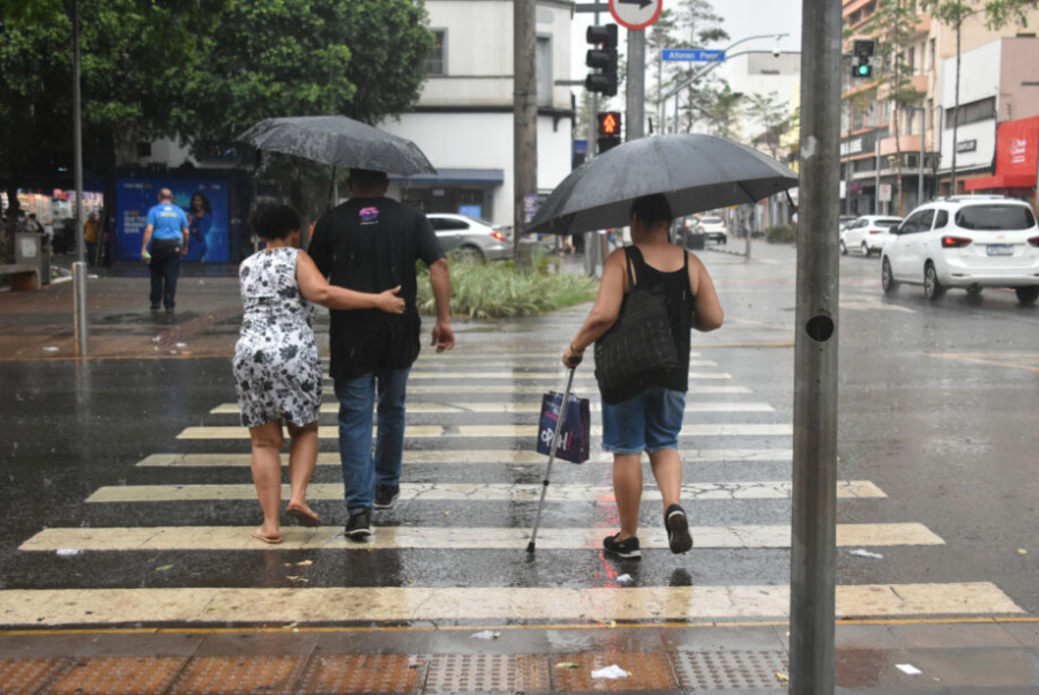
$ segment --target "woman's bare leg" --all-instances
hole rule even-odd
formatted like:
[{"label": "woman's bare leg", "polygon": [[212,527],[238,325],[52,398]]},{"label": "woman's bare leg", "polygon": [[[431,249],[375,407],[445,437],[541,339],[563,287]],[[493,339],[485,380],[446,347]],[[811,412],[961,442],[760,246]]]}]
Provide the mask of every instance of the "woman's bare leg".
[{"label": "woman's bare leg", "polygon": [[682,477],[682,467],[680,455],[675,449],[662,449],[649,454],[653,473],[663,498],[663,509],[667,510],[672,504],[680,504]]},{"label": "woman's bare leg", "polygon": [[310,514],[314,514],[307,503],[306,498],[306,491],[314,471],[319,450],[318,429],[318,421],[302,426],[297,426],[292,423],[288,423],[289,433],[291,437],[290,458],[289,462],[291,494],[288,507],[301,509]]},{"label": "woman's bare leg", "polygon": [[250,429],[252,448],[251,467],[258,498],[264,515],[263,525],[256,530],[259,534],[267,538],[274,538],[280,536],[280,503],[281,479],[280,450],[283,442],[282,425],[280,419]]},{"label": "woman's bare leg", "polygon": [[621,529],[616,541],[623,541],[630,537],[637,535],[640,503],[642,491],[642,473],[640,465],[641,454],[624,455],[614,454],[613,479],[614,491],[619,513]]}]

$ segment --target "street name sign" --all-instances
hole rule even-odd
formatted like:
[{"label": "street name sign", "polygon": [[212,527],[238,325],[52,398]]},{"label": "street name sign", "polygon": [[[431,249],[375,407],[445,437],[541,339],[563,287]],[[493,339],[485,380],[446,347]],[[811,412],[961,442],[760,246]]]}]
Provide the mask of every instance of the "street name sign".
[{"label": "street name sign", "polygon": [[662,11],[663,0],[609,0],[609,10],[617,23],[631,30],[642,30],[656,22]]},{"label": "street name sign", "polygon": [[679,62],[725,62],[725,52],[721,50],[683,49],[662,49],[662,61]]}]

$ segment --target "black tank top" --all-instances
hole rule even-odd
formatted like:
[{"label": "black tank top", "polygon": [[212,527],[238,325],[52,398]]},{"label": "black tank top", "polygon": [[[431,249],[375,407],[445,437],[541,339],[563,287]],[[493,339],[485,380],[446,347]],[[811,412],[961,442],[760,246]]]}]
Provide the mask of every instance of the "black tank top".
[{"label": "black tank top", "polygon": [[[669,389],[682,392],[688,392],[689,359],[691,342],[691,334],[695,305],[695,299],[689,282],[688,263],[689,253],[685,251],[683,267],[679,270],[671,272],[663,272],[647,264],[637,246],[625,247],[628,260],[631,264],[635,274],[634,284],[643,289],[648,290],[662,285],[666,301],[669,322],[680,365],[679,370],[662,375],[656,381],[656,385]],[[629,274],[629,286],[632,281]]]}]

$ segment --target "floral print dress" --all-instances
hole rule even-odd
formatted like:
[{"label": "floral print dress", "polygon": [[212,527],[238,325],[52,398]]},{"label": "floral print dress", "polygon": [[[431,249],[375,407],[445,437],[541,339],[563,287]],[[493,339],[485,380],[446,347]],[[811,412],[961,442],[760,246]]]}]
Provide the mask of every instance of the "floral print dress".
[{"label": "floral print dress", "polygon": [[241,263],[239,274],[244,312],[240,336],[236,346],[233,368],[242,424],[247,427],[256,427],[275,420],[284,419],[301,426],[318,420],[322,396],[322,368],[313,330],[314,306],[301,295],[296,275],[297,248],[282,247],[256,253]]}]

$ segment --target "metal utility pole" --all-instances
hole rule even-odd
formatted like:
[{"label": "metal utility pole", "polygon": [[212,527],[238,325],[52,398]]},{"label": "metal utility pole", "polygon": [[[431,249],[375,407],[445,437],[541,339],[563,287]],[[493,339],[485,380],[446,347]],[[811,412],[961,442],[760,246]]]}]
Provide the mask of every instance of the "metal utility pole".
[{"label": "metal utility pole", "polygon": [[80,0],[73,0],[73,106],[74,150],[74,171],[76,203],[75,223],[76,227],[77,260],[73,265],[74,328],[78,355],[85,357],[88,353],[87,303],[86,296],[87,264],[85,259],[83,184],[82,132],[80,81]]},{"label": "metal utility pole", "polygon": [[[592,91],[592,106],[588,126],[588,136],[586,161],[591,161],[597,154],[597,140],[598,136],[597,121],[599,106],[599,93]],[[584,270],[587,275],[596,276],[598,246],[595,242],[598,235],[596,232],[585,232],[583,236],[584,262]],[[595,10],[594,15],[593,26],[599,26],[600,12]]]},{"label": "metal utility pole", "polygon": [[795,372],[790,629],[790,694],[795,695],[831,695],[835,687],[836,466],[839,268],[838,237],[833,231],[838,227],[841,111],[841,4],[830,0],[802,0],[802,75],[812,75],[811,81],[805,84],[801,94],[800,193],[795,333]]},{"label": "metal utility pole", "polygon": [[525,265],[527,260],[521,257],[520,242],[526,227],[526,212],[529,200],[537,196],[537,117],[536,44],[536,0],[513,0],[514,20],[514,166],[513,176],[514,196],[514,257],[519,264]]},{"label": "metal utility pole", "polygon": [[644,137],[645,105],[645,51],[646,41],[645,30],[628,30],[628,47],[626,81],[626,143]]},{"label": "metal utility pole", "polygon": [[881,183],[880,148],[880,144],[881,138],[877,129],[875,137],[875,194],[874,215],[881,215],[880,187]]},{"label": "metal utility pole", "polygon": [[920,108],[922,116],[920,153],[918,164],[918,199],[917,206],[924,204],[924,181],[926,145],[927,123],[928,112],[926,106]]}]

